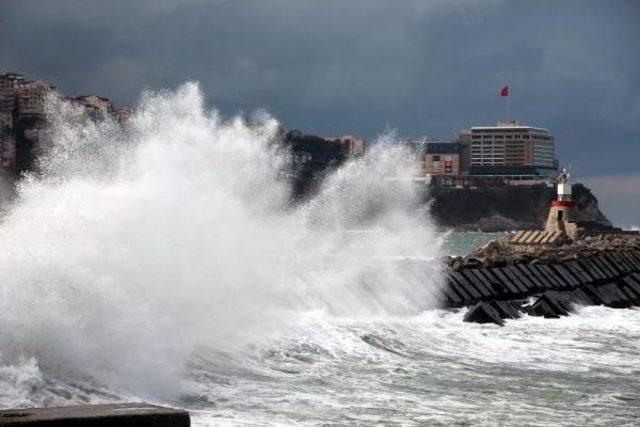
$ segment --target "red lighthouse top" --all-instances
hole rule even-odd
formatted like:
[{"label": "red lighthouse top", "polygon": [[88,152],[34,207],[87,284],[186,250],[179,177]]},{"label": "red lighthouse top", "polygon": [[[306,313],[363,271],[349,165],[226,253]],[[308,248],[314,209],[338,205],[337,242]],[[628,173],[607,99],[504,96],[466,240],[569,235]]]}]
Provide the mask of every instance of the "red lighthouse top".
[{"label": "red lighthouse top", "polygon": [[551,205],[551,206],[558,207],[573,207],[577,206],[577,202],[572,200],[552,200]]}]

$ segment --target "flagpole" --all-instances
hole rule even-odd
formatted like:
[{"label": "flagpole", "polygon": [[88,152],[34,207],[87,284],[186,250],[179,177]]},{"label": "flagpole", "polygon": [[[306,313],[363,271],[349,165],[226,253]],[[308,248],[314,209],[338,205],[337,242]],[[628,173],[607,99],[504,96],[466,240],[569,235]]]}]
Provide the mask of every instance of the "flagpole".
[{"label": "flagpole", "polygon": [[510,89],[508,85],[502,88],[499,93],[501,97],[506,97],[506,122],[508,123],[509,122],[509,118],[510,100],[509,102]]},{"label": "flagpole", "polygon": [[508,89],[507,97],[506,102],[506,122],[509,123],[510,103],[511,88],[510,85],[507,85]]}]

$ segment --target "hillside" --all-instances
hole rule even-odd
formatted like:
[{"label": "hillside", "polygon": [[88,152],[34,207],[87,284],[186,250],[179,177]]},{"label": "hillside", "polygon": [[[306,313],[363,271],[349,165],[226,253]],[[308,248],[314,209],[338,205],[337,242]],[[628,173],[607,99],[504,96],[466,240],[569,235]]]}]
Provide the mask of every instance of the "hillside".
[{"label": "hillside", "polygon": [[[437,224],[444,227],[449,227],[462,231],[481,231],[490,232],[507,231],[526,228],[542,228],[546,220],[550,202],[555,196],[555,189],[544,185],[534,185],[532,186],[504,186],[487,188],[467,189],[458,189],[439,187],[432,187],[425,195],[425,201],[430,203],[430,210]],[[597,199],[588,188],[581,184],[575,184],[573,188],[574,196],[578,203],[578,219],[582,221],[593,221],[609,225],[609,221],[599,209]]]}]

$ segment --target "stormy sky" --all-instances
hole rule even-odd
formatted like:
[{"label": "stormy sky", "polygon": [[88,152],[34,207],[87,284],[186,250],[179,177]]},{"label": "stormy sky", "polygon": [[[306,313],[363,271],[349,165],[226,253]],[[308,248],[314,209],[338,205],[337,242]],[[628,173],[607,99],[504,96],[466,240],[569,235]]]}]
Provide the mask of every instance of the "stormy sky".
[{"label": "stormy sky", "polygon": [[[427,136],[447,140],[467,126],[492,124],[505,118],[504,102],[497,91],[507,83],[512,89],[510,118],[549,129],[555,134],[559,161],[572,165],[575,175],[608,192],[615,190],[640,201],[640,80],[640,1],[485,1],[243,0],[109,0],[0,0],[0,71],[19,71],[32,78],[46,79],[67,94],[93,93],[107,96],[119,105],[134,104],[142,88],[172,88],[187,80],[199,81],[209,103],[228,115],[266,108],[287,127],[324,135],[355,133],[371,139],[389,126],[405,137]],[[634,202],[635,214],[615,210],[615,199],[608,213],[628,223],[640,224],[640,202]]]}]

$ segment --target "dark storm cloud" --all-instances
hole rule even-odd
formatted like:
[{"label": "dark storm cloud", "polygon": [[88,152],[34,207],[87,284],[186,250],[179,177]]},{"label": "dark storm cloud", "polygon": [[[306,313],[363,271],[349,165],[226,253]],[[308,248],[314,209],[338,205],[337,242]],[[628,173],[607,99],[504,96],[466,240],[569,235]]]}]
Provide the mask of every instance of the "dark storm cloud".
[{"label": "dark storm cloud", "polygon": [[397,127],[401,135],[449,138],[462,128],[474,124],[491,124],[504,117],[504,107],[496,92],[504,83],[512,86],[512,118],[551,129],[556,135],[560,161],[571,163],[578,176],[635,172],[640,164],[640,48],[640,2],[564,2],[346,1],[196,1],[1,0],[0,5],[0,68],[55,82],[64,93],[99,93],[121,104],[133,103],[143,88],[173,87],[188,79],[200,81],[209,102],[227,113],[267,108],[287,126],[324,134],[352,132],[372,137],[388,126]]}]

